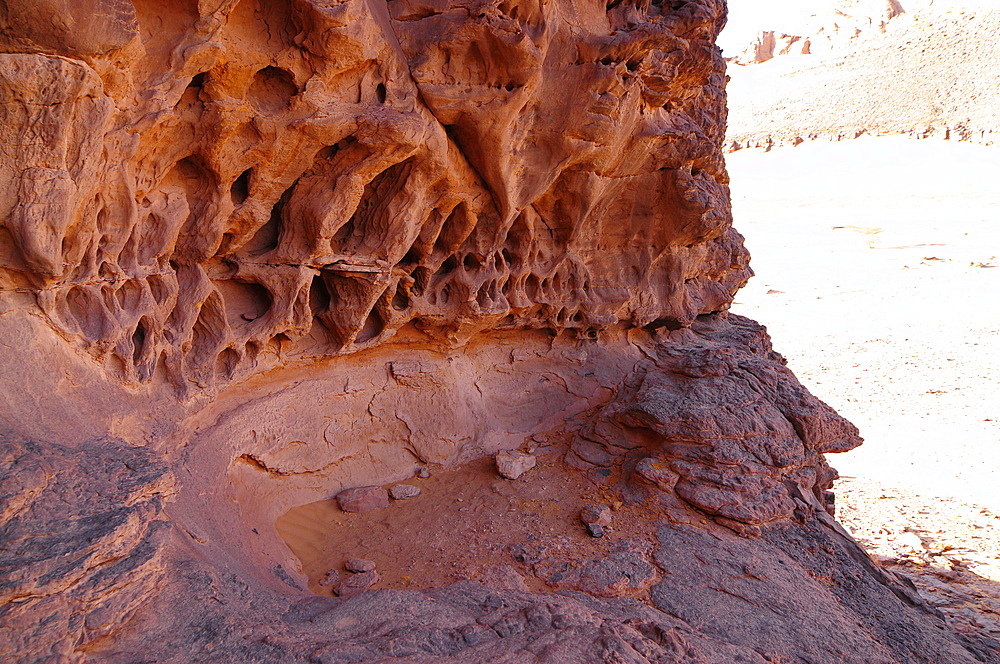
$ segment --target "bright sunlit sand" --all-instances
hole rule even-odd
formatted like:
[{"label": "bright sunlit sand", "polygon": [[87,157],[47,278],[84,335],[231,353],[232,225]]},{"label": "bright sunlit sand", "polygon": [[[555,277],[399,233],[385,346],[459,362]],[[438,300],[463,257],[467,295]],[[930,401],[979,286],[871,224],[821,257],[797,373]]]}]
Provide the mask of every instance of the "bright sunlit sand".
[{"label": "bright sunlit sand", "polygon": [[737,296],[733,311],[767,323],[777,350],[786,356],[792,369],[813,392],[858,425],[867,443],[854,452],[830,457],[842,474],[918,490],[925,495],[955,496],[1000,511],[1000,223],[1000,149],[965,143],[897,137],[867,137],[838,143],[819,141],[767,152],[744,150],[728,155],[736,227],[746,236],[756,276]]}]

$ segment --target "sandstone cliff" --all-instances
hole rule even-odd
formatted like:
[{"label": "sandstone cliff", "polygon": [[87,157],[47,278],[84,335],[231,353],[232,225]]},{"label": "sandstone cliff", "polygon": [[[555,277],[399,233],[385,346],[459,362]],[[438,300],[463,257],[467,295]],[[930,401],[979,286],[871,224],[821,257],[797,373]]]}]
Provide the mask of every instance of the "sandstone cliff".
[{"label": "sandstone cliff", "polygon": [[[673,1],[407,0],[190,0],[166,6],[147,0],[1,3],[0,292],[1,414],[0,653],[15,662],[993,662],[990,643],[951,633],[909,585],[874,565],[830,516],[832,470],[821,455],[859,445],[858,431],[797,383],[757,323],[726,313],[735,292],[751,275],[740,235],[733,230],[721,148],[725,122],[724,65],[713,43],[726,18],[722,0]],[[430,577],[335,598],[313,581],[275,525],[290,510],[348,489],[465,472],[476,459],[521,447],[574,490],[552,497],[576,509],[598,496],[618,509],[606,537],[556,539],[543,528],[516,538],[503,528],[510,515],[487,515],[506,564],[485,568],[474,560],[447,582]],[[344,523],[359,532],[423,508],[450,523],[445,532],[396,531],[385,540],[444,536],[442,558],[456,568],[474,538],[458,500],[441,493],[424,503],[402,501]],[[550,509],[522,502],[513,512]],[[421,562],[399,558],[397,573]]]}]

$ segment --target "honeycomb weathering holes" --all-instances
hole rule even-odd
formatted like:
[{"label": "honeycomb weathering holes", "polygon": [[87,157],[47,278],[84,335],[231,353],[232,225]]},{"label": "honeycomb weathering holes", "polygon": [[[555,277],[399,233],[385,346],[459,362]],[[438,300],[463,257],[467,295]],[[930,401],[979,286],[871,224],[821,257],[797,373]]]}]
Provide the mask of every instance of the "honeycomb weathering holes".
[{"label": "honeycomb weathering holes", "polygon": [[272,66],[266,66],[255,74],[248,90],[247,97],[254,110],[260,113],[273,114],[280,113],[286,110],[291,106],[292,100],[299,92],[291,72]]}]

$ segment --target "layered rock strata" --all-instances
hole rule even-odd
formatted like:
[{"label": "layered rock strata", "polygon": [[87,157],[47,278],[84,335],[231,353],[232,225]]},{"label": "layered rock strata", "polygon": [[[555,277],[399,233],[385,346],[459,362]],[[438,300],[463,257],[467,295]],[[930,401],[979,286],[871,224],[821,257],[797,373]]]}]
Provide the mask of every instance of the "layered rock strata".
[{"label": "layered rock strata", "polygon": [[[71,5],[48,0],[24,6],[2,3],[0,202],[0,402],[5,423],[0,526],[0,653],[15,662],[422,661],[662,662],[997,662],[980,641],[951,633],[910,587],[874,566],[828,514],[832,472],[821,455],[858,445],[857,431],[798,384],[757,324],[725,312],[750,272],[740,236],[732,228],[722,151],[725,67],[713,42],[726,17],[722,1],[346,0],[198,0],[171,5],[113,0]],[[341,598],[314,595],[274,523],[288,509],[359,487],[385,487],[423,472],[446,473],[478,457],[532,444],[555,450],[565,471],[649,515],[602,558],[584,550],[553,574],[544,537],[509,543],[512,562],[531,566],[541,587],[472,581],[405,591],[377,589]]]}]

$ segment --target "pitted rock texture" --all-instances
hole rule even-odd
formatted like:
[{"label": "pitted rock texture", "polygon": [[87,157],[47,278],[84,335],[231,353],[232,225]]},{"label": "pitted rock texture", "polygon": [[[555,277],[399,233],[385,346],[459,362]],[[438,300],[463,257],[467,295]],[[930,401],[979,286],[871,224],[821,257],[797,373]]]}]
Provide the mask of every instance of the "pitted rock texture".
[{"label": "pitted rock texture", "polygon": [[[0,53],[2,174],[9,184],[0,195],[0,287],[33,293],[54,325],[126,381],[149,381],[158,371],[177,386],[212,386],[291,354],[332,355],[379,343],[408,323],[435,336],[465,338],[482,329],[552,328],[591,336],[606,328],[688,323],[697,315],[722,309],[750,274],[740,236],[729,228],[727,180],[718,146],[722,134],[724,67],[711,43],[725,16],[721,0],[680,3],[516,2],[265,2],[246,0],[183,5],[164,13],[156,2],[109,2],[60,9],[56,2],[8,11],[8,48],[19,52]],[[61,47],[46,21],[53,15],[68,32],[89,31]]]},{"label": "pitted rock texture", "polygon": [[[732,228],[723,146],[725,67],[714,42],[727,13],[722,0],[188,0],[167,6],[150,0],[0,2],[0,283],[0,418],[13,430],[3,438],[0,606],[0,659],[15,662],[694,662],[997,662],[974,636],[954,634],[903,582],[879,571],[827,513],[826,492],[834,475],[821,455],[858,444],[856,430],[802,388],[773,352],[762,327],[725,311],[750,273],[741,237]],[[444,563],[475,544],[453,531],[468,515],[456,498],[443,511],[418,512],[425,495],[389,502],[385,488],[521,448],[560,454],[558,469],[584,494],[641,513],[626,539],[613,530],[557,557],[548,530],[538,529],[520,561],[510,552],[484,580],[396,591],[378,587],[395,571],[380,558],[374,571],[341,574],[330,560],[318,594],[275,525],[291,509],[369,486],[379,508],[350,516],[386,519],[408,514],[415,526],[391,537],[445,536]],[[531,566],[533,588],[512,564]],[[507,487],[529,484],[536,469]],[[581,529],[575,504],[569,525]]]}]

